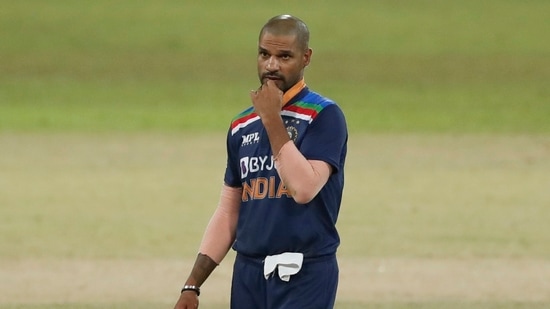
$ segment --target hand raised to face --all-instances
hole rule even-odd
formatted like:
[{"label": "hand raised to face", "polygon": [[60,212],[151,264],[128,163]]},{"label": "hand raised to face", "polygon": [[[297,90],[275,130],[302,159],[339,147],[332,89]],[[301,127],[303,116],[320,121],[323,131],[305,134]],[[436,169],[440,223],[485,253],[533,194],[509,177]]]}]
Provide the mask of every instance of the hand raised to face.
[{"label": "hand raised to face", "polygon": [[282,107],[283,97],[283,93],[277,86],[274,81],[269,80],[261,86],[258,90],[251,91],[250,95],[255,111],[258,115],[261,118],[273,116],[279,116]]}]

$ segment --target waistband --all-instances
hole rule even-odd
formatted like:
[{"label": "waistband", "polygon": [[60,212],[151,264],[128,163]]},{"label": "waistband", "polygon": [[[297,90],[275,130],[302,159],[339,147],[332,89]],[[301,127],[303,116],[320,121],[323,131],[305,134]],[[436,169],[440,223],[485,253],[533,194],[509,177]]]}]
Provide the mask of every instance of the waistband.
[{"label": "waistband", "polygon": [[[242,261],[254,264],[261,266],[264,264],[265,257],[261,257],[246,255],[241,253],[237,253],[236,258],[236,260]],[[303,262],[308,264],[312,263],[316,263],[323,262],[336,259],[336,254],[331,254],[327,255],[311,257],[304,257],[304,258]]]}]

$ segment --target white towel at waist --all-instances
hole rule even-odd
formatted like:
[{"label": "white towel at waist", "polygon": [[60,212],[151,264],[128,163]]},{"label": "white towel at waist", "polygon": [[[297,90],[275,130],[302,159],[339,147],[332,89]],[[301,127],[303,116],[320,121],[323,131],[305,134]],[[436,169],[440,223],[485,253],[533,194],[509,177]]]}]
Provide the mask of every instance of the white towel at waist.
[{"label": "white towel at waist", "polygon": [[287,282],[290,280],[290,276],[295,274],[299,272],[302,266],[303,260],[303,253],[288,252],[276,255],[267,256],[264,261],[264,275],[267,280],[269,277],[275,270],[277,268],[280,279]]}]

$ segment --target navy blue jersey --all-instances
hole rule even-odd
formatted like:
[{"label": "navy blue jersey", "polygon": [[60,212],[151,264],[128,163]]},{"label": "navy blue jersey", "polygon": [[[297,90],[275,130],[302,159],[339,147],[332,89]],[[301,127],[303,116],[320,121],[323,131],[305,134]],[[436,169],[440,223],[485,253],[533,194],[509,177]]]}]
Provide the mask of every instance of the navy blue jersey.
[{"label": "navy blue jersey", "polygon": [[347,149],[348,134],[345,118],[340,108],[332,101],[312,91],[305,87],[283,107],[281,114],[289,135],[305,158],[309,160],[321,160],[331,165],[333,171],[326,184],[312,201],[306,204],[296,204],[277,173],[267,133],[258,115],[254,113],[253,106],[247,109],[233,120],[227,138],[227,150],[228,158],[224,180],[227,185],[243,189],[235,243],[232,248],[242,254],[261,257],[286,252],[301,252],[307,257],[316,257],[335,253],[340,242],[339,236],[335,226],[340,208],[344,183],[344,166]]}]

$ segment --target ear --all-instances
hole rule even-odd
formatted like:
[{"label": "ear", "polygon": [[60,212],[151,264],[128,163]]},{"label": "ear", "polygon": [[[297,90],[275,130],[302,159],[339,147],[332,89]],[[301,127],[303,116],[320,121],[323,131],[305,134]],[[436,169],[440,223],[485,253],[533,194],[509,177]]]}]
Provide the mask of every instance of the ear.
[{"label": "ear", "polygon": [[311,48],[308,48],[304,54],[303,56],[304,58],[304,67],[307,67],[309,64],[311,60],[312,52],[313,52]]}]

